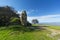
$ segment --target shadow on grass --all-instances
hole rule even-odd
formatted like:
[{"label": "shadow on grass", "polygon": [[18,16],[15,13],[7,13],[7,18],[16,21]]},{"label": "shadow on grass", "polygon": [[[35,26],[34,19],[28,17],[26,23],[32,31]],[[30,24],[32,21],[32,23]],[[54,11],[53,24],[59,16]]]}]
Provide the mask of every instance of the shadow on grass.
[{"label": "shadow on grass", "polygon": [[25,32],[31,32],[44,30],[46,29],[42,27],[46,27],[44,26],[36,26],[24,27],[20,25],[11,25],[9,26],[5,26],[0,28],[0,30],[9,30],[22,32],[24,33]]}]

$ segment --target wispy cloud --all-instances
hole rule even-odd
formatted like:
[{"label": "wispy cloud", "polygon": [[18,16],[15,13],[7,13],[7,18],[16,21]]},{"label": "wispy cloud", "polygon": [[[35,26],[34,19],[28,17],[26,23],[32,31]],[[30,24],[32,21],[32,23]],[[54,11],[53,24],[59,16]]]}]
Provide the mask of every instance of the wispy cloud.
[{"label": "wispy cloud", "polygon": [[[54,14],[56,15],[51,15],[39,16],[28,16],[27,19],[30,23],[33,19],[39,19],[37,20],[41,23],[48,22],[60,22],[60,14]],[[37,12],[39,10],[27,10],[27,14],[30,14],[34,12]],[[20,15],[22,11],[18,11],[18,12]]]},{"label": "wispy cloud", "polygon": [[[38,12],[38,10],[31,9],[33,10],[29,9],[30,10],[23,9],[26,10],[27,15],[33,14],[34,12]],[[19,11],[16,13],[21,14],[23,10]]]},{"label": "wispy cloud", "polygon": [[[34,12],[36,11],[34,10],[26,10],[27,14]],[[23,10],[17,12],[19,13],[20,15]]]},{"label": "wispy cloud", "polygon": [[28,18],[29,23],[30,22],[34,19],[39,19],[37,20],[41,23],[46,22],[60,22],[60,14],[55,14],[57,15],[51,15],[41,16],[29,17]]},{"label": "wispy cloud", "polygon": [[35,9],[31,10],[27,10],[28,15],[30,13],[37,12],[39,10],[33,10]]}]

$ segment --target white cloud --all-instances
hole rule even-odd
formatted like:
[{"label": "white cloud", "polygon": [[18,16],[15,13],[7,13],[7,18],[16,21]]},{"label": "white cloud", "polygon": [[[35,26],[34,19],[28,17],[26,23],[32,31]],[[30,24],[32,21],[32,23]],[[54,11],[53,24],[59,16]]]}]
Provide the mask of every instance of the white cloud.
[{"label": "white cloud", "polygon": [[[30,11],[26,10],[27,14],[31,13],[35,10],[28,10]],[[22,13],[22,10],[17,12],[20,14]]]},{"label": "white cloud", "polygon": [[27,10],[27,14],[32,14],[30,13],[38,12],[38,10],[33,10],[35,9],[31,10]]},{"label": "white cloud", "polygon": [[19,14],[20,14],[23,12],[21,11],[16,12]]},{"label": "white cloud", "polygon": [[60,22],[60,14],[56,14],[58,15],[52,15],[40,16],[30,17],[29,16],[27,20],[30,22],[34,19],[38,19],[38,21],[42,23],[45,22]]},{"label": "white cloud", "polygon": [[[30,13],[38,12],[38,10],[33,10],[35,9],[31,10],[29,10],[23,9],[26,10],[27,14],[32,14]],[[24,10],[21,10],[16,13],[20,14],[22,14],[20,13]]]},{"label": "white cloud", "polygon": [[[54,14],[56,15],[51,15],[39,16],[38,16],[33,17],[35,16],[31,17],[28,16],[27,19],[30,23],[33,19],[39,19],[37,20],[41,23],[46,22],[60,22],[60,14]],[[34,12],[38,12],[38,10],[27,10],[27,14],[33,13]],[[20,15],[22,11],[18,11],[18,12]]]}]

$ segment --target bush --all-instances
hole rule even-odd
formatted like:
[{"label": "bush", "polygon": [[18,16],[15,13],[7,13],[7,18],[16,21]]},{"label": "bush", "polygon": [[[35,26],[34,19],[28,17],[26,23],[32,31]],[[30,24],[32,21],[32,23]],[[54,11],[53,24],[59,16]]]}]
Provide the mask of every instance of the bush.
[{"label": "bush", "polygon": [[0,26],[3,26],[11,24],[10,23],[10,18],[13,17],[19,18],[19,15],[15,13],[17,13],[16,10],[15,11],[12,7],[8,6],[3,6],[5,7],[0,7]]},{"label": "bush", "polygon": [[32,24],[28,22],[27,21],[27,26],[32,26]]},{"label": "bush", "polygon": [[11,17],[10,22],[10,24],[20,24],[20,22],[19,18]]}]

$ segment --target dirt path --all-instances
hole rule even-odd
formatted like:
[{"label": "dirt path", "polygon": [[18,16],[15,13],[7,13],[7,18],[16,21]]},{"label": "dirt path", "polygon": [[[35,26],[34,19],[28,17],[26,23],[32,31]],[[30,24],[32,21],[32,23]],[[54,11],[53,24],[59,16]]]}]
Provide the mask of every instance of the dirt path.
[{"label": "dirt path", "polygon": [[46,27],[43,27],[49,31],[51,31],[50,37],[51,35],[52,37],[57,35],[60,34],[60,30],[51,29]]},{"label": "dirt path", "polygon": [[[60,34],[60,30],[51,29],[46,27],[44,27],[45,29],[51,32],[51,34],[46,34],[52,38],[57,35]],[[60,36],[59,38],[56,40],[60,40]]]},{"label": "dirt path", "polygon": [[[48,34],[46,35],[50,37],[53,38],[57,35],[59,34],[60,35],[60,30],[53,29],[46,27],[41,27],[41,26],[37,28],[42,29],[43,29],[47,30],[51,32],[52,33]],[[57,37],[57,40],[60,40],[60,36],[58,39]]]}]

